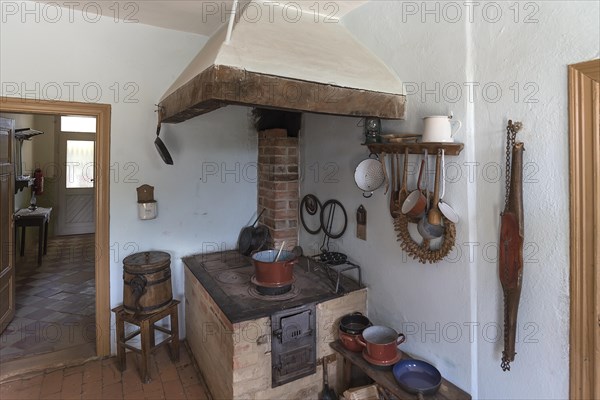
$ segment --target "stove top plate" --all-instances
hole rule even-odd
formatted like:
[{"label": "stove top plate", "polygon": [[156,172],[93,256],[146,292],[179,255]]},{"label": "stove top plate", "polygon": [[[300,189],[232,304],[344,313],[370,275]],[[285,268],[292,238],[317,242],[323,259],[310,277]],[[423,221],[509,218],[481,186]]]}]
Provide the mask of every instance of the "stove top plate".
[{"label": "stove top plate", "polygon": [[272,302],[274,301],[279,302],[292,299],[296,297],[300,294],[300,289],[293,284],[291,290],[283,294],[279,295],[264,295],[258,292],[258,291],[254,285],[252,285],[248,288],[248,292],[252,298],[259,299],[259,300]]},{"label": "stove top plate", "polygon": [[[345,293],[335,293],[335,283],[331,281],[326,272],[319,268],[314,268],[314,263],[308,261],[307,257],[299,257],[299,263],[294,268],[295,281],[291,291],[282,295],[272,296],[257,295],[255,286],[250,282],[250,278],[254,273],[254,268],[249,257],[242,256],[236,251],[228,251],[220,253],[200,254],[183,258],[184,263],[218,306],[231,323],[237,323],[272,315],[272,313],[310,303],[318,303],[342,296]],[[348,279],[343,281],[345,292],[359,290],[362,288],[355,282]]]},{"label": "stove top plate", "polygon": [[244,285],[251,281],[251,277],[246,273],[242,273],[229,270],[221,272],[214,278],[220,282],[224,284],[235,284],[239,285],[240,284]]}]

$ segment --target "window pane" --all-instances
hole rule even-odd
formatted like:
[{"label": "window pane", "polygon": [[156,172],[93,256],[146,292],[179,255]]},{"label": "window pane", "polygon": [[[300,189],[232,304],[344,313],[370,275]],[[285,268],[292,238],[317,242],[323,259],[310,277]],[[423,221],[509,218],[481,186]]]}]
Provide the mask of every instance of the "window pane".
[{"label": "window pane", "polygon": [[72,116],[61,116],[61,131],[66,132],[73,132],[96,133],[96,117]]},{"label": "window pane", "polygon": [[66,169],[66,188],[92,188],[94,185],[93,181],[94,173],[94,141],[67,140]]}]

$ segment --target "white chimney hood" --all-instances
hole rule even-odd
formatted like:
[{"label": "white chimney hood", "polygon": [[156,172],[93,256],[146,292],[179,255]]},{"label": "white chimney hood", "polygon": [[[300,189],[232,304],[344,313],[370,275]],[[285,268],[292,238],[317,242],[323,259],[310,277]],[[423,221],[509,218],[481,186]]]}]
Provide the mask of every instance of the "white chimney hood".
[{"label": "white chimney hood", "polygon": [[[405,99],[401,80],[383,62],[355,39],[338,20],[326,22],[323,16],[316,17],[305,9],[301,16],[290,11],[286,15],[282,8],[254,0],[247,4],[232,27],[231,40],[227,43],[227,23],[215,32],[200,52],[168,90],[160,101],[162,122],[181,122],[229,104],[239,104],[260,107],[340,115],[369,116],[393,119],[403,119]],[[262,10],[262,18],[253,19],[258,9]]]}]

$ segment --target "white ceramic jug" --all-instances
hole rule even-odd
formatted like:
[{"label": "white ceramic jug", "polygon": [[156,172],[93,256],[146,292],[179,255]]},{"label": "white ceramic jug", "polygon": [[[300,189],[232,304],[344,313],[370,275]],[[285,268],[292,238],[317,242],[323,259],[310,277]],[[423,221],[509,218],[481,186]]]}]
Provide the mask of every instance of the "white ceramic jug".
[{"label": "white ceramic jug", "polygon": [[459,120],[452,120],[452,116],[429,116],[424,118],[424,131],[422,137],[421,142],[454,142],[453,135],[463,126]]}]

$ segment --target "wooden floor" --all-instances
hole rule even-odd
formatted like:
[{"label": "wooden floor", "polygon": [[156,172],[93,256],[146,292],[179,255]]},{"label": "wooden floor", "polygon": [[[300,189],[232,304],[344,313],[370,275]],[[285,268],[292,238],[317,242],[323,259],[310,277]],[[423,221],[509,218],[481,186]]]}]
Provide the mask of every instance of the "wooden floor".
[{"label": "wooden floor", "polygon": [[103,360],[90,361],[82,365],[55,370],[48,370],[38,374],[16,377],[0,384],[0,400],[25,399],[104,399],[108,400],[129,399],[178,399],[211,400],[206,387],[188,351],[187,346],[181,346],[180,361],[171,362],[166,348],[158,349],[153,358],[151,369],[152,383],[142,384],[137,369],[138,355],[130,352],[127,356],[127,371],[120,372],[114,357]]}]

